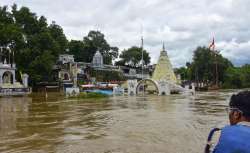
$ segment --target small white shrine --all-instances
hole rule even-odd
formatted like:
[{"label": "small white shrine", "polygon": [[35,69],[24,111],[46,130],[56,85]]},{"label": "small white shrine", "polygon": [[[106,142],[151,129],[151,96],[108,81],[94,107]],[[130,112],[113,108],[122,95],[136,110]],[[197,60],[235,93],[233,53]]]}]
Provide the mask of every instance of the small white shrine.
[{"label": "small white shrine", "polygon": [[4,63],[0,62],[0,86],[2,86],[8,84],[15,84],[15,73],[16,67],[15,69],[15,64],[11,65],[13,64],[7,64],[6,60],[5,58]]},{"label": "small white shrine", "polygon": [[103,58],[102,54],[98,51],[97,51],[94,56],[92,62],[93,67],[95,67],[102,68],[103,66]]},{"label": "small white shrine", "polygon": [[[22,85],[21,83],[16,81],[16,72],[15,74],[16,69],[16,65],[14,62],[14,60],[12,60],[12,64],[10,61],[11,57],[11,51],[9,48],[5,48],[9,51],[9,58],[8,64],[6,58],[3,61],[5,62],[2,62],[3,49],[1,46],[0,67],[0,96],[17,95],[23,95],[28,94],[32,91],[31,90],[28,86],[28,77],[30,77],[26,74],[22,74],[21,79],[22,77]],[[12,53],[12,59],[14,59],[14,53]]]}]

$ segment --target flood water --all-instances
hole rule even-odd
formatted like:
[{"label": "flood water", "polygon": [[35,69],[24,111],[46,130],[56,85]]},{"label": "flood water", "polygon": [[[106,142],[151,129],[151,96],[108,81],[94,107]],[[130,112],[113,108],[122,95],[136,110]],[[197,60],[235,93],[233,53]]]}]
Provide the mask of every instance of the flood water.
[{"label": "flood water", "polygon": [[230,96],[239,91],[233,90],[226,90],[218,92],[202,92],[198,93],[194,96],[176,95],[166,96],[159,96],[131,97],[126,96],[112,97],[103,99],[73,100],[66,99],[59,94],[51,93],[46,100],[44,94],[33,94],[33,96],[26,97],[0,98],[0,152],[9,153],[29,152],[44,153],[52,152],[93,153],[162,153],[199,153],[203,151],[208,133],[212,127],[221,127],[228,123],[227,115],[225,111]]}]

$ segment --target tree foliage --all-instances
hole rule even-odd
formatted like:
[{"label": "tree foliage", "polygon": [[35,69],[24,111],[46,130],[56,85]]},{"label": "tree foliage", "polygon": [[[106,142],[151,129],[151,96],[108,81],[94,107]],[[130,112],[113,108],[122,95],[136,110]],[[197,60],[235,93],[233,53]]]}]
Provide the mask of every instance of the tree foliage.
[{"label": "tree foliage", "polygon": [[84,43],[82,41],[76,40],[71,40],[68,45],[69,53],[69,54],[73,54],[74,56],[75,61],[79,61],[86,62],[88,61],[86,54],[87,56],[86,52],[87,53],[85,50]]},{"label": "tree foliage", "polygon": [[[64,52],[68,42],[64,33],[61,27],[54,22],[50,26],[47,22],[47,19],[43,16],[39,17],[34,13],[33,13],[26,7],[17,8],[17,5],[14,4],[11,9],[11,11],[9,11],[7,6],[0,7],[0,46],[5,47],[10,46],[12,51],[15,53],[15,59],[11,59],[16,62],[18,71],[21,71],[29,74],[33,86],[36,82],[43,81],[48,81],[51,79],[49,73],[51,75],[52,67],[58,57],[58,55]],[[3,58],[8,58],[8,54],[5,53]]]},{"label": "tree foliage", "polygon": [[216,64],[217,62],[218,78],[219,82],[223,82],[225,73],[228,68],[233,66],[231,62],[216,51],[212,51],[209,49],[205,47],[198,47],[194,52],[193,61],[190,68],[192,76],[191,77],[192,80],[198,80],[196,81],[212,84],[210,83],[215,83],[216,75]]},{"label": "tree foliage", "polygon": [[176,68],[176,73],[181,75],[181,79],[183,80],[187,80],[199,82],[207,83],[207,85],[210,85],[215,83],[215,64],[217,61],[218,67],[219,81],[221,86],[224,88],[249,88],[250,86],[250,65],[248,64],[244,65],[240,67],[234,67],[232,63],[227,59],[225,58],[220,54],[218,54],[218,51],[214,52],[205,47],[199,47],[194,51],[193,60],[191,63],[187,63],[185,67],[181,67],[177,69]]},{"label": "tree foliage", "polygon": [[[117,60],[116,65],[124,65],[137,66],[141,64],[142,54],[142,48],[134,46],[132,46],[132,47],[128,49],[123,51],[119,57],[122,59],[118,61]],[[143,57],[144,65],[148,65],[150,62],[150,58],[149,53],[145,50],[143,50]]]},{"label": "tree foliage", "polygon": [[250,65],[248,64],[247,64],[240,67],[231,67],[228,69],[227,70],[225,76],[225,81],[223,85],[224,88],[249,88],[250,86]]},{"label": "tree foliage", "polygon": [[7,6],[0,6],[0,46],[4,47],[3,53],[4,55],[1,60],[8,59],[8,53],[6,47],[10,46],[15,55],[15,59],[11,59],[11,63],[14,60],[16,63],[18,71],[30,74],[30,82],[34,86],[37,82],[44,81],[48,81],[52,80],[52,68],[55,63],[57,59],[59,54],[68,53],[73,54],[76,61],[87,62],[91,62],[93,57],[97,50],[101,52],[104,58],[104,64],[111,64],[114,59],[118,57],[118,48],[109,45],[105,39],[105,36],[99,31],[90,31],[87,36],[84,37],[82,41],[72,40],[69,43],[64,33],[62,28],[53,21],[50,25],[44,16],[38,16],[34,13],[30,11],[28,7],[22,7],[18,9],[17,5],[14,4],[9,10]]},{"label": "tree foliage", "polygon": [[76,59],[76,61],[88,62],[92,62],[92,59],[95,53],[96,53],[98,49],[103,56],[104,60],[104,64],[112,64],[112,61],[116,58],[118,57],[118,47],[114,47],[109,45],[105,38],[104,34],[103,34],[99,31],[90,31],[87,36],[86,35],[83,39],[83,41],[78,41],[74,40],[70,41],[69,45],[69,49],[70,53],[74,55]]}]

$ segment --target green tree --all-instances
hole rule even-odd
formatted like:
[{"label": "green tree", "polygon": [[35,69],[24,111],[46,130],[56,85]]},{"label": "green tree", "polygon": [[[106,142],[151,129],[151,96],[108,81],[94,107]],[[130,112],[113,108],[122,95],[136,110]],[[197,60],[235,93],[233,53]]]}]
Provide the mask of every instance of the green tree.
[{"label": "green tree", "polygon": [[[17,5],[14,4],[11,11],[8,11],[7,6],[0,7],[0,46],[5,47],[10,46],[13,53],[15,53],[15,59],[11,59],[12,61],[14,60],[17,65],[17,71],[21,71],[30,75],[30,82],[33,85],[40,81],[47,81],[51,80],[52,67],[58,57],[59,54],[64,53],[65,49],[67,46],[67,40],[65,36],[61,27],[54,22],[48,26],[47,20],[44,16],[38,17],[34,12],[30,12],[29,8],[25,7],[17,8]],[[8,53],[5,48],[3,52],[4,58],[8,57]]]},{"label": "green tree", "polygon": [[229,67],[233,67],[232,63],[227,59],[222,56],[222,55],[217,52],[219,51],[212,51],[209,49],[205,47],[198,47],[194,52],[193,61],[190,66],[191,74],[192,74],[190,79],[209,84],[214,83],[215,83],[216,69],[216,64],[217,62],[218,74],[218,78],[220,82],[223,82],[224,80],[224,75],[226,71]]},{"label": "green tree", "polygon": [[240,67],[234,67],[232,63],[227,59],[225,58],[220,54],[218,54],[218,51],[214,52],[205,47],[198,47],[194,52],[193,60],[191,63],[187,63],[185,67],[181,67],[177,69],[176,68],[176,73],[181,75],[182,80],[191,80],[200,82],[207,83],[207,85],[211,85],[215,80],[215,63],[217,62],[218,66],[219,80],[223,88],[249,88],[250,86],[250,65],[246,64]]},{"label": "green tree", "polygon": [[241,69],[239,68],[231,67],[227,69],[225,76],[224,80],[225,78],[225,80],[223,84],[223,87],[226,88],[242,88],[243,83],[241,77],[242,79]]},{"label": "green tree", "polygon": [[88,35],[83,38],[83,41],[73,40],[70,41],[68,45],[69,53],[74,55],[76,61],[81,62],[88,62],[88,63],[92,62],[93,57],[95,53],[99,50],[103,56],[104,60],[103,59],[104,64],[112,64],[112,61],[118,57],[118,50],[120,50],[116,47],[110,46],[106,40],[104,34],[103,34],[99,31],[89,31]]},{"label": "green tree", "polygon": [[[68,41],[64,33],[62,28],[53,21],[51,25],[48,28],[49,32],[53,39],[55,44],[53,45],[55,45],[55,49],[53,55],[54,53],[56,57],[57,56],[62,53],[64,53],[67,47],[68,43]],[[40,21],[42,17],[41,17],[39,21]],[[44,19],[43,19],[43,20],[47,21]]]},{"label": "green tree", "polygon": [[[34,85],[38,82],[43,81],[51,81],[51,78],[50,78],[52,70],[52,67],[54,63],[54,58],[52,54],[49,51],[45,51],[40,55],[36,57],[36,59],[31,62],[28,67],[27,71],[30,75],[33,86]],[[35,71],[36,70],[38,71]]]},{"label": "green tree", "polygon": [[228,69],[227,69],[226,73],[224,77],[224,81],[225,79],[223,86],[225,88],[249,88],[250,86],[250,65],[248,64],[247,64],[240,67],[232,67]]},{"label": "green tree", "polygon": [[[141,64],[140,63],[142,58],[142,48],[134,46],[132,46],[132,47],[128,49],[123,51],[119,57],[121,58],[121,60],[116,62],[117,65],[122,65],[127,63],[128,64],[132,66],[136,66]],[[150,58],[149,53],[145,50],[143,50],[143,60],[145,65],[148,65],[150,62]]]},{"label": "green tree", "polygon": [[68,45],[69,53],[69,54],[73,54],[74,56],[75,61],[82,62],[84,62],[88,61],[88,56],[86,51],[85,53],[85,49],[84,44],[82,41],[76,40],[71,40]]},{"label": "green tree", "polygon": [[13,15],[9,12],[8,11],[7,12],[8,8],[7,6],[2,6],[4,7],[0,7],[0,44],[2,47],[6,47],[7,46],[13,42],[15,42],[19,44],[22,44],[23,42],[22,35],[20,27],[17,26],[14,21]]},{"label": "green tree", "polygon": [[243,76],[242,79],[244,89],[245,88],[246,88],[250,87],[250,64],[246,64],[241,67],[241,72]]},{"label": "green tree", "polygon": [[179,67],[181,68],[176,68],[175,71],[175,73],[180,75],[182,81],[183,80],[189,80],[189,77],[188,68],[184,67]]},{"label": "green tree", "polygon": [[103,56],[104,60],[104,64],[112,64],[112,60],[113,60],[118,57],[118,50],[120,50],[116,47],[113,47],[109,45],[105,39],[104,33],[103,35],[100,31],[90,31],[87,36],[83,38],[84,48],[84,55],[87,55],[87,60],[84,62],[91,62],[93,57],[97,50],[99,50]]}]

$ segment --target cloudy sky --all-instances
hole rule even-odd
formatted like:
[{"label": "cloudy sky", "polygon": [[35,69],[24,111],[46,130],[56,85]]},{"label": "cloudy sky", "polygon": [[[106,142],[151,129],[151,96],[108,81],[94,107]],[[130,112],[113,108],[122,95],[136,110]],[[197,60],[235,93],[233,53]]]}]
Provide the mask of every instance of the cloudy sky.
[{"label": "cloudy sky", "polygon": [[97,29],[104,33],[108,41],[111,45],[119,47],[122,50],[134,45],[140,45],[140,38],[142,32],[144,37],[144,46],[149,53],[152,59],[152,63],[156,63],[162,46],[162,42],[165,42],[165,46],[174,67],[184,66],[186,62],[191,61],[194,49],[199,45],[206,46],[211,42],[213,37],[215,37],[216,49],[221,50],[221,54],[229,59],[236,65],[241,65],[246,63],[250,63],[250,0],[183,0],[95,0],[5,0],[1,0],[0,5],[11,5],[15,3],[19,6],[27,6],[39,16],[43,15],[47,18],[49,22],[54,21],[58,24],[63,27],[65,33],[68,39],[76,39],[81,40],[90,30]]}]

